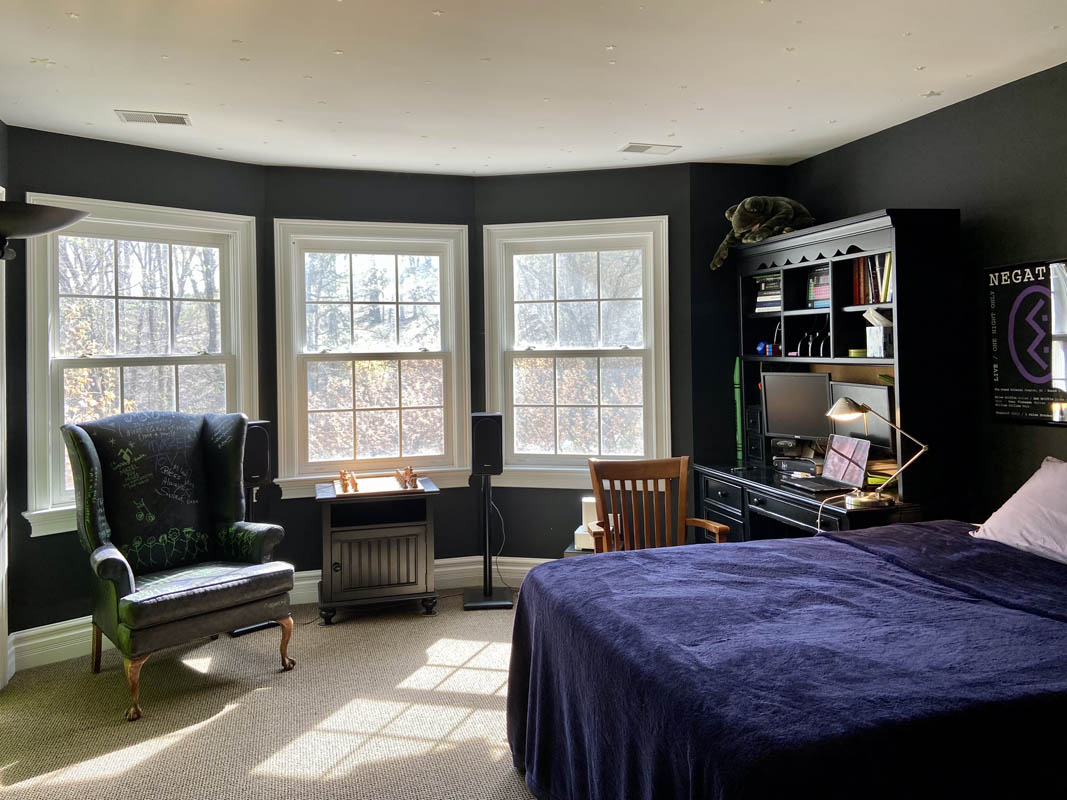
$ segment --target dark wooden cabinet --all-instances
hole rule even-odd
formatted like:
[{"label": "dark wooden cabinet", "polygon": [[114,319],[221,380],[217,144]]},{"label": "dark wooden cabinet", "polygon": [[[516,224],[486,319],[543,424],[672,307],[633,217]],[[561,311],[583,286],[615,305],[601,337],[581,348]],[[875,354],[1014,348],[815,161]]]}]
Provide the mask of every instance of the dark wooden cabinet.
[{"label": "dark wooden cabinet", "polygon": [[339,607],[420,599],[427,614],[432,614],[437,601],[434,580],[434,532],[432,504],[438,490],[431,480],[419,478],[423,492],[407,493],[337,496],[331,483],[316,486],[316,499],[321,503],[323,568],[319,588],[319,610],[324,624],[329,624]]}]

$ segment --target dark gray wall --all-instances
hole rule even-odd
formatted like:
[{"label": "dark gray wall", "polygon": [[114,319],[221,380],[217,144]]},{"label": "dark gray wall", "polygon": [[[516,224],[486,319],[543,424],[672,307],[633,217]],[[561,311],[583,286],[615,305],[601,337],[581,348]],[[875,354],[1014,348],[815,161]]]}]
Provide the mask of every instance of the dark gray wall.
[{"label": "dark gray wall", "polygon": [[[1067,257],[1067,162],[1063,118],[1067,105],[1067,65],[1062,65],[804,161],[788,168],[789,195],[805,203],[819,220],[831,220],[886,207],[960,208],[961,212],[960,262],[969,274],[973,291],[963,298],[945,298],[946,302],[966,302],[974,322],[964,331],[938,330],[932,319],[928,357],[945,363],[945,387],[950,395],[985,405],[969,452],[960,452],[960,474],[945,479],[970,487],[972,519],[981,520],[1002,503],[1037,468],[1044,455],[1067,456],[1067,429],[994,422],[988,404],[989,382],[982,297],[982,267]],[[936,275],[930,275],[930,291],[937,291]],[[954,424],[950,413],[943,424]]]},{"label": "dark gray wall", "polygon": [[778,195],[785,192],[786,168],[743,165],[692,164],[690,178],[691,250],[691,292],[692,390],[694,461],[702,464],[732,463],[736,453],[736,430],[732,376],[738,347],[737,290],[735,270],[727,265],[713,272],[709,268],[712,256],[730,227],[724,215],[725,210],[745,197],[755,195]]}]

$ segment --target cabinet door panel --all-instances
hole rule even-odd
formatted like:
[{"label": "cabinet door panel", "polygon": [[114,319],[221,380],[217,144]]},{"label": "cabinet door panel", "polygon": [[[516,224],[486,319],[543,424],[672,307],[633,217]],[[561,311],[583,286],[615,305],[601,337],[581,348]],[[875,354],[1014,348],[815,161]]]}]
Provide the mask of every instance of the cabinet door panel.
[{"label": "cabinet door panel", "polygon": [[425,526],[405,526],[385,529],[354,531],[334,531],[332,535],[332,559],[330,577],[333,601],[339,601],[422,593],[426,591],[427,557],[427,531]]}]

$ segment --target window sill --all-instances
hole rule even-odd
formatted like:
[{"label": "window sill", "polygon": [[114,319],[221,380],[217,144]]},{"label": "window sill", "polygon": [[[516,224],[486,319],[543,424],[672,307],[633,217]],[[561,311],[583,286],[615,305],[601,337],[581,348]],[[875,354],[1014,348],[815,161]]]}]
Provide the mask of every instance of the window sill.
[{"label": "window sill", "polygon": [[[281,488],[283,500],[315,497],[315,486],[320,483],[329,482],[337,477],[336,472],[321,475],[277,478],[274,482]],[[470,468],[428,468],[415,470],[419,475],[430,478],[439,489],[462,488],[468,487],[471,473]],[[372,477],[375,473],[359,473],[357,477]],[[389,475],[393,472],[384,472],[378,474]]]},{"label": "window sill", "polygon": [[566,489],[592,491],[592,484],[588,466],[574,467],[517,466],[506,466],[503,473],[498,476],[492,476],[492,483],[494,487],[515,488]]},{"label": "window sill", "polygon": [[76,506],[70,505],[41,510],[23,512],[23,516],[31,524],[31,537],[38,537],[56,534],[72,532],[77,530]]}]

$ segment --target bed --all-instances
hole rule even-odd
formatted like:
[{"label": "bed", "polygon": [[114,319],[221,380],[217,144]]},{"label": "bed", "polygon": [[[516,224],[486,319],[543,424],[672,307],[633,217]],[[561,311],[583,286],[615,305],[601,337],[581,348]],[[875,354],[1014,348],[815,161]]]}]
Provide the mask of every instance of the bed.
[{"label": "bed", "polygon": [[517,602],[507,702],[508,736],[515,765],[540,800],[842,798],[1067,797],[1067,595],[1067,565],[968,535],[974,526],[944,520],[813,537],[726,545],[698,545],[596,555],[551,562],[529,572]]}]

